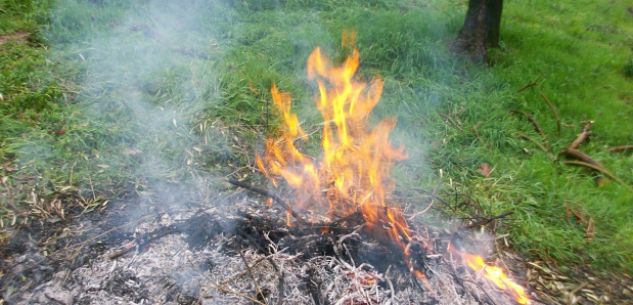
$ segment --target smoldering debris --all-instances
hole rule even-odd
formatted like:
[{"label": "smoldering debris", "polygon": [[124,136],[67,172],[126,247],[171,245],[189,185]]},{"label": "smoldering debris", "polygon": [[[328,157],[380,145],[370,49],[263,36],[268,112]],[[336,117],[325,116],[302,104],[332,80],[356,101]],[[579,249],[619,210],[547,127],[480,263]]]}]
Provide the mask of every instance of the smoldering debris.
[{"label": "smoldering debris", "polygon": [[[512,304],[510,298],[466,268],[446,251],[446,239],[451,236],[447,230],[420,226],[415,226],[436,239],[434,253],[425,253],[427,285],[423,285],[414,278],[396,253],[385,253],[387,246],[348,222],[346,230],[307,234],[306,228],[289,227],[285,224],[284,211],[268,207],[247,197],[235,197],[229,210],[193,208],[148,215],[106,230],[77,244],[69,244],[46,257],[32,258],[26,253],[10,258],[14,265],[2,279],[3,298],[10,304],[312,304]],[[48,273],[26,283],[21,273],[30,268],[46,268]],[[384,259],[370,259],[380,253]],[[77,223],[71,230],[77,229],[83,224]],[[21,264],[28,258],[32,262]]]}]

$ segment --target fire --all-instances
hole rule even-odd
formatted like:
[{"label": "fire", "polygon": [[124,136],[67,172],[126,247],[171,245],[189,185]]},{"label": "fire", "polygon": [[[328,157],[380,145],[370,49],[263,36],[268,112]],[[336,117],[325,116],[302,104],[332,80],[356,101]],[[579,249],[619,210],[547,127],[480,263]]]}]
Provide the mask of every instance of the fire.
[{"label": "fire", "polygon": [[482,274],[486,279],[493,283],[499,288],[510,292],[510,293],[515,299],[518,304],[528,304],[529,300],[523,287],[516,283],[505,274],[502,268],[486,264],[483,257],[466,253],[461,253],[461,255],[468,267],[477,272]]},{"label": "fire", "polygon": [[[396,245],[400,246],[405,256],[409,257],[409,246],[414,240],[400,208],[386,206],[387,197],[393,186],[388,174],[394,162],[406,159],[406,154],[403,148],[394,147],[389,140],[389,135],[397,123],[394,119],[384,119],[371,128],[368,121],[370,114],[380,99],[383,88],[382,80],[377,78],[368,83],[357,80],[355,75],[359,67],[359,51],[352,47],[351,53],[340,66],[334,66],[318,47],[310,54],[307,63],[308,78],[318,84],[318,94],[315,98],[316,106],[323,118],[321,133],[321,151],[319,159],[301,153],[297,143],[308,141],[308,136],[301,126],[297,115],[291,111],[292,99],[288,93],[281,91],[274,84],[271,90],[273,102],[281,114],[282,124],[282,133],[279,139],[266,139],[265,154],[256,156],[256,165],[263,174],[270,179],[275,187],[279,186],[279,178],[283,179],[295,193],[296,207],[332,217],[360,212],[368,226],[382,229]],[[465,253],[466,264],[474,270],[481,270],[501,288],[515,290],[519,304],[527,304],[527,299],[521,287],[511,281],[497,267],[479,266],[479,261]],[[423,272],[415,269],[408,258],[406,263],[412,273],[430,290],[430,286]],[[354,44],[355,35],[343,35],[343,45],[348,47]],[[287,212],[286,221],[291,226],[291,215]]]},{"label": "fire", "polygon": [[[281,113],[284,132],[279,140],[268,139],[266,143],[266,152],[264,156],[258,156],[256,162],[260,170],[277,185],[277,178],[282,177],[296,193],[299,207],[323,210],[329,215],[340,215],[360,211],[369,224],[375,224],[384,212],[386,196],[392,184],[388,179],[388,173],[394,161],[406,159],[406,154],[403,149],[393,147],[389,141],[389,134],[395,126],[395,119],[387,119],[380,122],[373,129],[369,127],[368,121],[369,115],[378,102],[382,92],[383,84],[381,79],[375,79],[369,84],[353,80],[359,65],[359,52],[355,49],[340,67],[335,67],[322,55],[321,50],[317,47],[308,58],[308,78],[317,82],[319,89],[319,96],[315,98],[316,105],[323,118],[321,159],[316,160],[300,152],[295,142],[308,140],[306,134],[300,125],[298,117],[291,110],[292,101],[290,95],[273,86],[272,97],[275,105]],[[389,212],[391,218],[397,217],[394,211]],[[398,231],[406,225],[398,225]]]}]

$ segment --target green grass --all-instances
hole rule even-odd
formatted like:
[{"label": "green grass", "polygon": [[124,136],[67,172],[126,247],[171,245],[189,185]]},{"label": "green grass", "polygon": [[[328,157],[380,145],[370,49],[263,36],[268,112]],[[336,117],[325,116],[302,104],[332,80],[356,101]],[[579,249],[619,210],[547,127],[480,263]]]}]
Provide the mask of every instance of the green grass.
[{"label": "green grass", "polygon": [[[316,45],[338,60],[346,55],[339,42],[342,30],[357,30],[364,79],[378,75],[386,81],[383,99],[377,110],[376,117],[397,116],[399,125],[393,140],[409,148],[411,159],[396,168],[400,191],[440,187],[442,195],[452,198],[457,193],[458,217],[478,212],[491,216],[511,209],[516,212],[499,230],[509,233],[513,248],[528,257],[551,260],[570,271],[590,264],[596,272],[633,271],[633,195],[627,187],[604,178],[598,186],[595,173],[556,162],[553,157],[573,140],[586,120],[594,120],[593,136],[581,148],[629,185],[633,185],[633,156],[608,152],[607,147],[633,143],[633,80],[625,72],[631,69],[633,27],[626,1],[507,1],[503,17],[501,49],[492,52],[493,67],[476,66],[454,58],[447,49],[462,23],[465,6],[454,1],[241,1],[231,5],[210,4],[191,22],[197,27],[169,42],[185,49],[160,47],[155,51],[172,59],[146,75],[138,71],[135,53],[108,43],[104,49],[89,48],[92,37],[110,33],[118,43],[137,46],[140,53],[157,47],[142,32],[144,24],[127,25],[123,12],[143,13],[124,1],[62,2],[64,10],[51,11],[47,6],[5,1],[0,4],[0,33],[25,30],[44,38],[45,43],[13,43],[0,46],[0,91],[3,95],[0,156],[18,170],[2,170],[12,186],[25,193],[32,186],[53,197],[65,186],[74,186],[87,197],[90,184],[105,198],[124,185],[138,186],[140,180],[167,177],[176,181],[189,174],[181,168],[209,171],[218,164],[244,162],[251,156],[233,156],[230,142],[214,145],[200,138],[224,137],[202,127],[215,120],[267,134],[275,130],[264,126],[270,87],[274,83],[292,94],[305,125],[312,126],[319,118],[311,100],[314,86],[305,79],[305,59]],[[126,107],[127,92],[120,86],[83,88],[90,80],[119,78],[132,82],[148,105],[178,110],[185,122],[147,136],[146,129]],[[138,171],[144,164],[121,150],[157,148],[157,156],[171,160],[159,172]],[[594,221],[595,237],[586,239],[586,224],[568,215],[572,211]],[[535,132],[531,124],[514,110],[529,112],[544,129],[546,140]],[[559,135],[552,112],[540,94],[547,96],[560,111],[562,127]],[[111,70],[95,72],[82,60],[110,64]],[[482,177],[477,168],[487,162],[495,169],[489,177]],[[551,146],[548,154],[521,135]],[[518,89],[536,79],[538,85],[518,93]],[[251,147],[257,146],[256,134],[250,134]],[[95,106],[100,112],[108,115],[93,116]],[[138,29],[132,37],[126,35],[131,28]],[[160,136],[174,134],[173,141]],[[125,59],[121,65],[112,59]]]}]

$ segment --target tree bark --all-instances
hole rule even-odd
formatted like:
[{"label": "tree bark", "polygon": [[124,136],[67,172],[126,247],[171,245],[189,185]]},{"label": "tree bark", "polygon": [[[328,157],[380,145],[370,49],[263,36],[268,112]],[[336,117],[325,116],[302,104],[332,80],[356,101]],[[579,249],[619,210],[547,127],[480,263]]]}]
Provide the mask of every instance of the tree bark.
[{"label": "tree bark", "polygon": [[503,4],[503,0],[469,0],[468,9],[463,27],[460,31],[455,45],[458,52],[477,62],[487,62],[487,49],[499,47],[500,24]]}]

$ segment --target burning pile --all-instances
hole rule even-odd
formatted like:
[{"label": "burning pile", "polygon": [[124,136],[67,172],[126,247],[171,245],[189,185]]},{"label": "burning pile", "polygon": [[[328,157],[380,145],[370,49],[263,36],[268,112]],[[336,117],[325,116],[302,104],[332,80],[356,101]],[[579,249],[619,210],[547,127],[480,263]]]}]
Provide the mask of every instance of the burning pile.
[{"label": "burning pile", "polygon": [[[387,119],[371,127],[368,120],[382,93],[382,81],[377,79],[369,83],[360,82],[354,76],[359,66],[359,51],[350,47],[350,55],[341,66],[334,66],[317,48],[308,58],[308,77],[318,83],[319,92],[315,102],[323,117],[320,159],[301,153],[299,142],[308,139],[292,109],[291,96],[272,87],[273,99],[282,116],[283,125],[281,138],[267,140],[265,154],[257,157],[257,164],[276,190],[276,194],[236,180],[231,183],[268,197],[271,208],[263,208],[259,201],[232,190],[227,194],[201,195],[200,203],[184,209],[158,205],[152,200],[126,205],[128,210],[112,209],[93,220],[78,219],[74,225],[59,230],[61,236],[78,231],[77,242],[69,246],[62,238],[53,253],[32,247],[13,257],[10,272],[0,278],[1,296],[11,304],[161,304],[358,305],[373,304],[474,305],[527,304],[536,302],[528,299],[524,289],[508,277],[501,268],[486,263],[483,257],[468,253],[465,249],[470,237],[407,218],[390,194],[394,185],[388,174],[393,163],[406,158],[406,152],[389,143],[389,134],[395,126],[395,120]],[[279,195],[287,186],[292,190],[292,205]],[[128,222],[129,215],[145,215]],[[204,204],[218,201],[232,204]],[[272,205],[275,200],[282,209]]]},{"label": "burning pile", "polygon": [[[321,146],[322,152],[318,161],[302,153],[296,145],[296,141],[308,141],[308,136],[300,126],[298,116],[291,111],[292,100],[290,95],[273,86],[272,95],[274,103],[281,114],[283,123],[282,134],[279,139],[267,139],[265,156],[258,156],[256,160],[258,167],[277,189],[282,178],[294,192],[293,208],[314,213],[330,222],[356,214],[362,217],[365,232],[369,232],[379,240],[388,235],[389,242],[398,247],[409,272],[415,276],[429,292],[433,291],[424,272],[412,256],[413,248],[428,255],[433,253],[432,241],[414,234],[398,206],[389,206],[387,198],[393,185],[388,175],[393,163],[406,158],[405,149],[393,147],[388,136],[396,124],[395,119],[385,119],[371,129],[368,120],[371,112],[381,97],[383,86],[382,79],[375,79],[368,84],[354,79],[359,66],[359,51],[353,47],[350,56],[339,66],[334,66],[317,47],[309,56],[307,64],[308,78],[318,83],[319,93],[315,99],[317,107],[323,117]],[[467,253],[450,244],[446,247],[448,252],[462,259],[464,264],[513,296],[517,304],[529,304],[525,290],[505,275],[501,268],[486,264],[483,257]],[[298,218],[302,224],[314,224],[318,220]],[[299,215],[288,207],[287,216],[289,227],[292,215]],[[350,35],[344,35],[344,45],[350,45]],[[329,230],[330,226],[322,226],[323,233]]]}]

